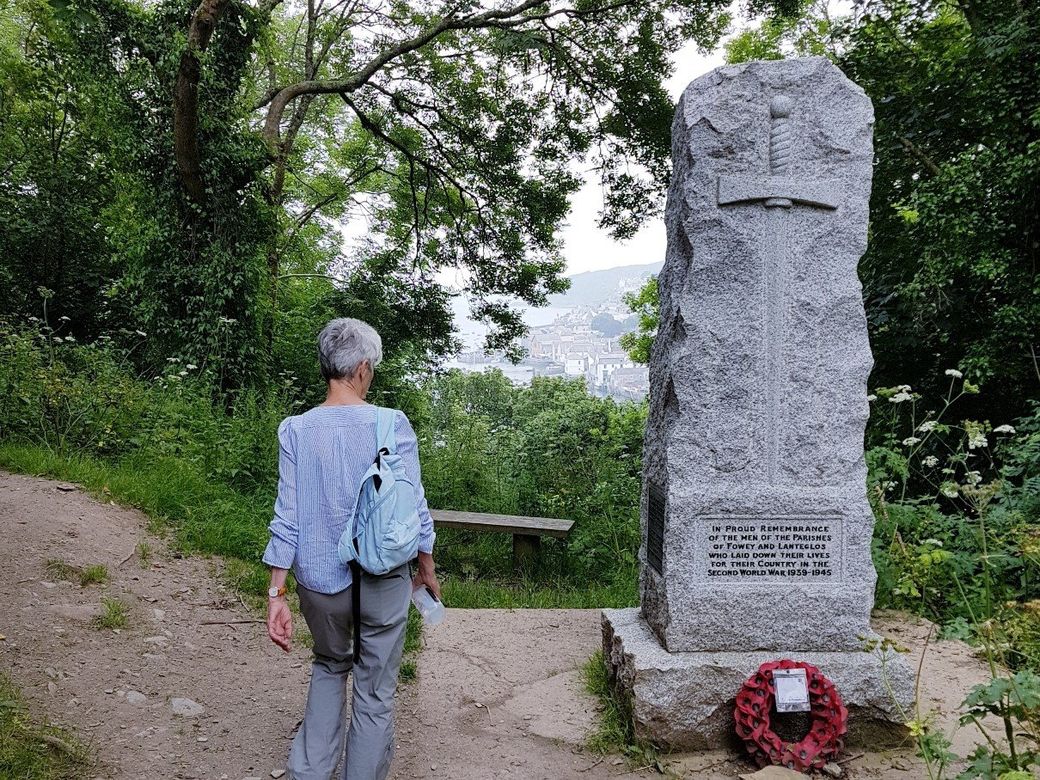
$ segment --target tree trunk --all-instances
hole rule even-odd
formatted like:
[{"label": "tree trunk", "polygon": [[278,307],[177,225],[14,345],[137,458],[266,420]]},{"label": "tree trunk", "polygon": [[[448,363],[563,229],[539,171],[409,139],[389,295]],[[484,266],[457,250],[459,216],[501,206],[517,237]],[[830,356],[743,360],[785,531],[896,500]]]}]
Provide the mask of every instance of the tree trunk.
[{"label": "tree trunk", "polygon": [[201,204],[205,198],[205,183],[202,170],[198,137],[198,87],[201,75],[199,56],[208,46],[220,17],[229,0],[202,0],[193,16],[189,27],[187,44],[181,56],[174,93],[174,106],[173,127],[175,156],[182,185],[191,200]]}]

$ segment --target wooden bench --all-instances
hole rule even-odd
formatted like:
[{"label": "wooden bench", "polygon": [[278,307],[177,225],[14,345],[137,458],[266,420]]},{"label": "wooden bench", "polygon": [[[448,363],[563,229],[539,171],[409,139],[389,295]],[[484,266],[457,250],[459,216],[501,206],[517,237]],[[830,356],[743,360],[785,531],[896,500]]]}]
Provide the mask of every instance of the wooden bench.
[{"label": "wooden bench", "polygon": [[573,521],[560,519],[502,515],[444,510],[430,510],[436,528],[450,528],[486,532],[496,532],[511,533],[513,537],[513,555],[514,567],[519,570],[537,560],[540,549],[540,541],[542,536],[565,538],[573,526]]}]

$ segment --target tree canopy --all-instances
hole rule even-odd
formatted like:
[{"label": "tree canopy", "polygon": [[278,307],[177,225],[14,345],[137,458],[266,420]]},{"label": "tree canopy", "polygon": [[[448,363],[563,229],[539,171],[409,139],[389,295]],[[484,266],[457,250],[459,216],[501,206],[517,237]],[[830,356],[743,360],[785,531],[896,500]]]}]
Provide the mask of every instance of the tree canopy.
[{"label": "tree canopy", "polygon": [[443,355],[452,345],[445,274],[464,287],[476,316],[492,325],[489,347],[511,347],[523,328],[511,302],[539,305],[564,288],[558,231],[584,165],[593,165],[605,190],[604,226],[624,237],[657,212],[667,175],[672,104],[661,83],[671,70],[669,56],[685,43],[712,47],[729,23],[723,0],[595,0],[474,3],[419,0],[158,0],[3,0],[4,117],[0,118],[1,219],[5,312],[41,316],[46,293],[48,318],[68,317],[72,331],[85,338],[107,332],[144,340],[136,358],[153,368],[171,355],[221,365],[223,384],[255,381],[281,368],[279,341],[308,317],[382,312],[398,321],[388,325],[415,356]]},{"label": "tree canopy", "polygon": [[1035,5],[993,0],[920,5],[911,3],[868,4],[864,14],[844,31],[841,65],[874,99],[876,164],[871,209],[870,245],[861,266],[880,384],[906,382],[925,384],[948,368],[959,368],[986,387],[995,418],[1025,411],[1024,400],[1040,396],[1040,273],[1040,12]]}]

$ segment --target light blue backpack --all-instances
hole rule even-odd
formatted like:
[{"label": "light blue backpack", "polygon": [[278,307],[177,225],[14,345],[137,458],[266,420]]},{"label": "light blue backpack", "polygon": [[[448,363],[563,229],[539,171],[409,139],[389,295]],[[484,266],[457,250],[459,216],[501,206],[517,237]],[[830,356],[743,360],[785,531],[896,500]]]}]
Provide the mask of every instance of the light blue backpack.
[{"label": "light blue backpack", "polygon": [[420,521],[416,508],[416,491],[407,474],[404,463],[397,451],[394,410],[376,407],[376,430],[377,456],[363,478],[354,516],[338,542],[338,558],[346,565],[359,566],[371,575],[383,575],[417,557],[420,532]]}]

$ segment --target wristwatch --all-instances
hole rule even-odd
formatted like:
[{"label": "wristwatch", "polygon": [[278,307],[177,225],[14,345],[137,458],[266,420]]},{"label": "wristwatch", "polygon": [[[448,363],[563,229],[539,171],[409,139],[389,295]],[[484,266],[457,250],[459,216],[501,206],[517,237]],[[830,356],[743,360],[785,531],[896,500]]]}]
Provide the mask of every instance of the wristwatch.
[{"label": "wristwatch", "polygon": [[286,588],[283,584],[281,587],[270,587],[268,590],[268,595],[270,599],[277,598],[286,594]]}]

